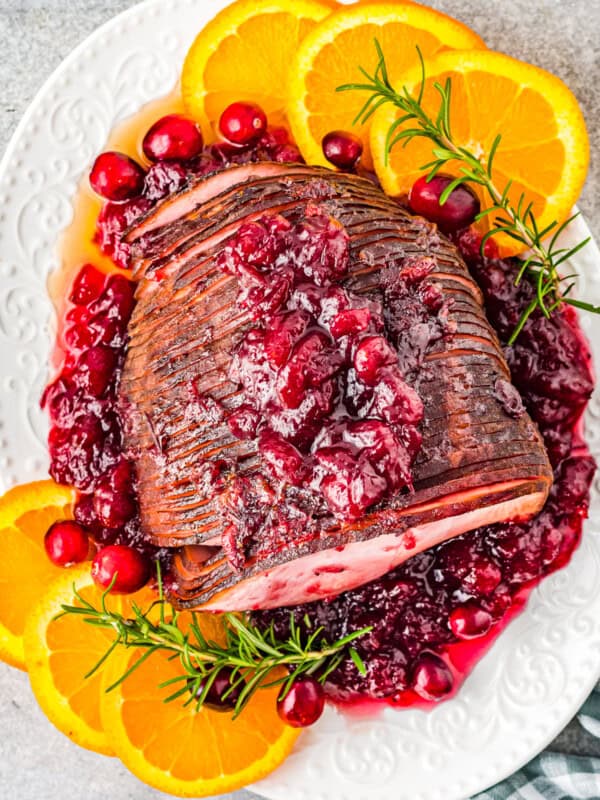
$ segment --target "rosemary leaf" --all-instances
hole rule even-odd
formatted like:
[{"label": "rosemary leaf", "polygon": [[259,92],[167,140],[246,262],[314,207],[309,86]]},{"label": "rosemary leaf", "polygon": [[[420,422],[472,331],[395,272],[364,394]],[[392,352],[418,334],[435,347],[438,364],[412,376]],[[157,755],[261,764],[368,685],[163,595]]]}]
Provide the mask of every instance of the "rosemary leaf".
[{"label": "rosemary leaf", "polygon": [[349,651],[350,656],[356,667],[358,671],[361,675],[366,675],[366,667],[362,659],[356,649],[352,647]]},{"label": "rosemary leaf", "polygon": [[[254,693],[263,686],[283,685],[283,692],[287,691],[295,678],[304,674],[314,674],[321,682],[348,657],[355,659],[348,647],[349,643],[371,631],[365,628],[332,642],[327,641],[323,628],[314,626],[305,614],[302,628],[291,614],[288,638],[278,639],[272,622],[264,631],[258,628],[247,614],[223,614],[224,635],[223,644],[210,640],[202,633],[199,614],[192,613],[192,622],[184,629],[176,611],[164,598],[162,580],[158,571],[159,598],[144,612],[138,605],[132,608],[132,618],[107,608],[108,593],[103,594],[98,607],[81,597],[74,588],[77,605],[63,605],[61,615],[81,616],[85,622],[114,631],[114,639],[103,656],[86,677],[95,673],[118,647],[138,649],[140,655],[106,691],[112,691],[155,654],[162,653],[170,660],[179,659],[181,674],[163,683],[159,688],[164,689],[179,682],[183,684],[165,698],[166,703],[188,696],[185,704],[201,708],[220,671],[225,668],[230,671],[230,685],[224,693],[224,700],[235,692],[237,697],[233,718],[241,712]],[[158,622],[155,611],[159,605]]]}]

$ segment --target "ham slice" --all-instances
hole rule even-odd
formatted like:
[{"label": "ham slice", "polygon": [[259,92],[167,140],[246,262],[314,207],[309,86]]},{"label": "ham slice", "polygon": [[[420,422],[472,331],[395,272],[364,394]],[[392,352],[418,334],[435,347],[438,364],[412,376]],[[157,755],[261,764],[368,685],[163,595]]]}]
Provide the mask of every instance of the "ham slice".
[{"label": "ham slice", "polygon": [[[142,525],[147,538],[157,545],[174,548],[171,599],[178,607],[235,610],[279,607],[331,596],[377,578],[413,555],[451,537],[497,521],[529,517],[542,509],[553,477],[537,428],[520,405],[496,336],[484,314],[481,294],[453,245],[426,221],[411,216],[365,179],[301,165],[263,163],[235,167],[202,180],[164,201],[128,232],[138,284],[137,303],[129,328],[130,342],[120,388],[127,451],[136,460]],[[237,305],[238,280],[218,267],[217,257],[241,225],[275,213],[295,222],[305,214],[307,203],[315,203],[343,226],[349,235],[350,267],[343,286],[367,299],[381,293],[384,271],[400,270],[412,259],[431,259],[435,267],[429,275],[446,300],[447,320],[442,337],[424,340],[416,327],[404,335],[412,337],[404,351],[414,358],[405,373],[423,401],[422,445],[413,467],[413,491],[401,491],[371,508],[358,519],[342,520],[319,509],[287,540],[274,540],[257,532],[248,540],[243,564],[233,562],[227,547],[228,522],[224,514],[222,492],[211,478],[218,462],[225,458],[251,486],[267,481],[254,440],[239,441],[229,430],[225,417],[242,401],[241,388],[228,377],[233,352],[252,322],[250,312]],[[216,403],[199,414],[189,388]]]}]

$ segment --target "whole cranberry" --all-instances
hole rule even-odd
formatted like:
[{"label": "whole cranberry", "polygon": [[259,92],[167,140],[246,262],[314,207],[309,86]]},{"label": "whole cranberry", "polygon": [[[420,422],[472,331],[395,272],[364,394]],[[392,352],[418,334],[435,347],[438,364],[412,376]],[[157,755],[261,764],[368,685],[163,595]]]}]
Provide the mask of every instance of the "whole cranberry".
[{"label": "whole cranberry", "polygon": [[55,565],[65,567],[85,561],[89,552],[89,539],[86,530],[76,522],[67,520],[58,522],[52,525],[46,534],[44,540],[44,547],[49,558]]},{"label": "whole cranberry", "polygon": [[108,200],[121,202],[136,197],[141,194],[144,186],[145,173],[141,166],[135,161],[126,155],[115,151],[107,151],[98,156],[91,170],[89,180],[94,191],[102,197]]},{"label": "whole cranberry", "polygon": [[177,160],[186,161],[195,157],[201,152],[203,145],[203,139],[197,125],[193,120],[179,114],[172,114],[163,117],[153,124],[144,137],[142,146],[144,154],[151,161]]},{"label": "whole cranberry", "polygon": [[263,110],[257,104],[242,102],[235,102],[227,107],[223,112],[220,118],[219,125],[220,132],[228,141],[238,145],[247,145],[253,143],[263,135],[267,126],[267,119]]},{"label": "whole cranberry", "polygon": [[489,631],[492,624],[492,617],[490,613],[474,603],[465,603],[452,611],[449,617],[449,622],[450,628],[456,637],[460,639],[470,639],[485,635]]},{"label": "whole cranberry", "polygon": [[277,709],[279,716],[286,724],[297,728],[310,726],[320,718],[324,708],[325,698],[322,686],[313,678],[309,676],[305,676],[295,679],[286,695],[277,700]]},{"label": "whole cranberry", "polygon": [[[222,667],[208,689],[203,705],[215,711],[222,712],[230,712],[234,710],[245,684],[241,682],[232,688],[234,677],[234,673],[233,669],[226,667]],[[192,679],[188,679],[188,687],[195,697],[199,699],[204,691],[206,684],[206,679],[202,679],[196,689],[196,682]]]},{"label": "whole cranberry", "polygon": [[444,233],[451,233],[471,225],[480,211],[480,201],[470,187],[463,184],[455,188],[448,196],[444,204],[440,204],[440,197],[444,191],[454,179],[450,176],[444,175],[436,175],[432,180],[428,181],[426,176],[421,177],[413,184],[408,197],[410,208],[414,212],[437,224]]},{"label": "whole cranberry", "polygon": [[450,693],[453,687],[453,675],[446,663],[438,656],[432,653],[424,652],[419,656],[413,669],[412,684],[414,691],[426,700],[438,700]]},{"label": "whole cranberry", "polygon": [[351,133],[345,131],[338,130],[327,133],[322,140],[322,147],[323,153],[326,159],[335,166],[341,169],[351,169],[355,167],[360,159],[363,151],[363,146],[361,141],[358,137]]},{"label": "whole cranberry", "polygon": [[137,550],[126,545],[109,545],[98,552],[93,561],[91,571],[92,577],[96,584],[105,589],[112,585],[111,592],[115,594],[128,594],[138,591],[148,582],[151,574],[151,568],[149,560]]}]

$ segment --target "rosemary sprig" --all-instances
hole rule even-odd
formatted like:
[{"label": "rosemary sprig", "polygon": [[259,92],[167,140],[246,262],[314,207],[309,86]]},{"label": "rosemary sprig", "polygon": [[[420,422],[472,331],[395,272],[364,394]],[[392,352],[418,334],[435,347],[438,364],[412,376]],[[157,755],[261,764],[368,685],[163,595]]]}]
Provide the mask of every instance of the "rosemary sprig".
[{"label": "rosemary sprig", "polygon": [[337,91],[364,91],[370,94],[354,122],[365,123],[383,104],[390,103],[404,112],[394,122],[387,133],[385,145],[386,162],[393,147],[400,143],[404,146],[417,137],[430,139],[433,144],[433,160],[421,168],[428,171],[428,181],[450,164],[458,175],[446,188],[439,199],[442,205],[454,189],[462,184],[470,183],[480,185],[486,192],[492,204],[478,215],[477,221],[487,216],[491,219],[490,228],[482,238],[481,247],[482,253],[488,239],[501,232],[529,248],[515,281],[518,286],[525,276],[531,281],[535,289],[535,295],[523,313],[508,342],[512,346],[533,312],[538,309],[547,317],[563,303],[600,314],[600,307],[569,297],[574,285],[573,275],[562,276],[559,267],[589,243],[589,237],[570,248],[559,248],[557,239],[577,214],[560,224],[556,220],[540,230],[533,212],[533,205],[522,192],[516,204],[510,198],[512,180],[500,190],[493,179],[493,163],[501,142],[501,134],[496,137],[487,155],[478,155],[453,141],[450,120],[452,85],[449,77],[442,86],[438,81],[434,85],[439,97],[439,106],[435,115],[429,115],[422,105],[426,76],[424,61],[421,52],[417,46],[421,69],[421,82],[415,97],[404,85],[398,92],[390,83],[385,59],[380,43],[374,40],[379,63],[371,76],[364,68],[358,67],[367,83],[352,83],[337,87]]},{"label": "rosemary sprig", "polygon": [[[290,614],[290,633],[287,639],[278,641],[273,624],[263,630],[252,623],[247,614],[223,614],[225,644],[220,644],[206,638],[201,629],[196,612],[192,614],[192,622],[185,631],[180,624],[180,614],[165,600],[160,572],[158,567],[158,597],[145,612],[137,605],[132,605],[133,617],[127,618],[106,606],[111,586],[103,594],[98,609],[73,588],[78,605],[62,605],[62,614],[80,615],[85,623],[114,631],[115,639],[99,661],[85,677],[93,675],[117,647],[137,648],[144,654],[106,691],[111,691],[123,682],[150,657],[157,652],[169,652],[172,658],[178,658],[182,668],[182,674],[162,684],[158,688],[181,684],[164,701],[169,702],[188,694],[185,704],[195,703],[197,710],[201,708],[214,681],[223,668],[231,669],[230,686],[222,698],[238,695],[233,714],[234,718],[240,713],[254,692],[260,687],[281,685],[281,698],[287,694],[295,678],[301,675],[311,675],[321,683],[349,656],[363,675],[366,669],[352,643],[372,629],[363,628],[333,642],[328,642],[321,626],[305,634]],[[273,671],[283,667],[287,669],[287,674],[272,676]],[[150,616],[156,607],[160,613]]]}]

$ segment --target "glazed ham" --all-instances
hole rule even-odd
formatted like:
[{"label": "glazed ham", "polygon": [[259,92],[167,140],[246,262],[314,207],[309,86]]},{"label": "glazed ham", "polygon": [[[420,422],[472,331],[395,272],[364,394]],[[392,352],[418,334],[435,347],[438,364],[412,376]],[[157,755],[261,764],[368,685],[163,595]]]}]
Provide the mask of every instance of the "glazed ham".
[{"label": "glazed ham", "polygon": [[537,428],[525,412],[494,333],[484,314],[481,294],[454,247],[431,224],[410,215],[366,179],[305,166],[262,163],[235,167],[194,183],[156,207],[129,232],[138,287],[120,393],[126,449],[136,463],[142,526],[151,543],[176,549],[169,583],[170,599],[179,606],[223,610],[271,608],[329,597],[377,578],[416,553],[466,531],[503,520],[528,518],[542,509],[553,477]]}]

